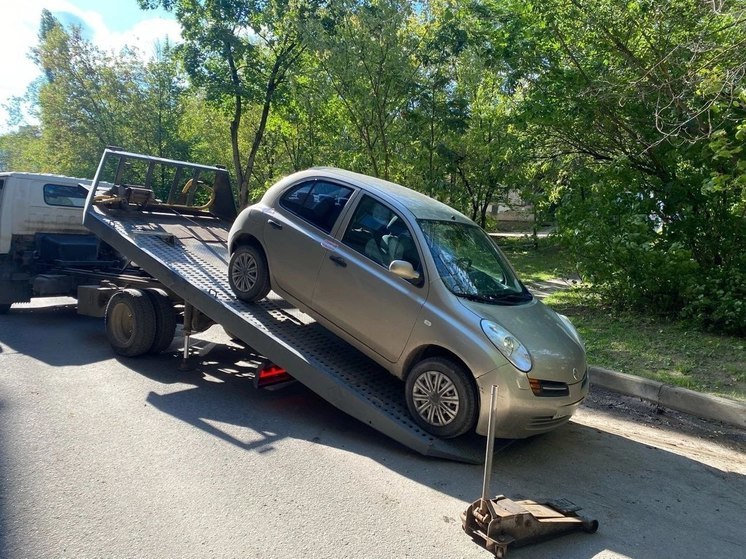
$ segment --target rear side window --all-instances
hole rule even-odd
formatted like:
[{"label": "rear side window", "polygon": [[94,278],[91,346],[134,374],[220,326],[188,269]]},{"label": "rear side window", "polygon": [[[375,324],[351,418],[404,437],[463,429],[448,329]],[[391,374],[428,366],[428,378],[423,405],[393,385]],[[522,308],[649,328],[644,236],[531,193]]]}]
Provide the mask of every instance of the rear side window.
[{"label": "rear side window", "polygon": [[45,204],[55,206],[78,207],[83,207],[88,193],[86,189],[79,185],[72,186],[72,185],[45,184],[43,191]]},{"label": "rear side window", "polygon": [[323,181],[309,181],[295,186],[283,195],[280,201],[281,206],[327,233],[330,233],[335,223],[353,192],[352,188]]}]

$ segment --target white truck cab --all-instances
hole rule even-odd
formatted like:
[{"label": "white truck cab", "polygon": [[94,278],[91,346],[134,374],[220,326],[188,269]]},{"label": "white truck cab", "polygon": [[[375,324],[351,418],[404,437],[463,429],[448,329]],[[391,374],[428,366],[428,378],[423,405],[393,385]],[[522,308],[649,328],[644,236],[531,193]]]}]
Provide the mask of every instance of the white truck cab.
[{"label": "white truck cab", "polygon": [[97,259],[97,241],[82,225],[83,208],[88,191],[89,180],[56,175],[14,172],[0,172],[0,313],[7,311],[12,303],[29,301],[33,295],[51,295],[64,294],[50,292],[34,293],[34,281],[36,277],[66,262],[88,261]]}]

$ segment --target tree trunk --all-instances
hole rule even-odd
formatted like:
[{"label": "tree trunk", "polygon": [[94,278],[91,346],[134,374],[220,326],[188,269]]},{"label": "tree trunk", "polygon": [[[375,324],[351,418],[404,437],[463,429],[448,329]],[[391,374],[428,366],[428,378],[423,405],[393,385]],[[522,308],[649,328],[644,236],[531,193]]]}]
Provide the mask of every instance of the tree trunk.
[{"label": "tree trunk", "polygon": [[261,145],[266,128],[266,125],[270,111],[272,99],[277,85],[277,77],[280,70],[281,61],[278,57],[274,64],[266,87],[264,101],[259,126],[256,132],[244,171],[243,178],[240,184],[239,201],[239,208],[242,209],[254,201],[249,198],[249,187],[257,154]]},{"label": "tree trunk", "polygon": [[242,114],[242,98],[240,92],[240,81],[231,48],[229,44],[225,42],[226,56],[229,65],[231,80],[235,92],[234,95],[235,102],[233,119],[230,124],[230,132],[233,163],[237,181],[239,185],[243,185],[244,179],[238,142],[238,135]]}]

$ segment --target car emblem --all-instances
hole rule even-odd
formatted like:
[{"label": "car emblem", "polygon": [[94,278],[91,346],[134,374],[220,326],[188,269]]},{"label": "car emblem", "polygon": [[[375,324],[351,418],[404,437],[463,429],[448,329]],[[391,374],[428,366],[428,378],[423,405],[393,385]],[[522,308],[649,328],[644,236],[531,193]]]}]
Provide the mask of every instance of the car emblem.
[{"label": "car emblem", "polygon": [[579,380],[578,372],[576,368],[573,368],[572,372],[574,380]]}]

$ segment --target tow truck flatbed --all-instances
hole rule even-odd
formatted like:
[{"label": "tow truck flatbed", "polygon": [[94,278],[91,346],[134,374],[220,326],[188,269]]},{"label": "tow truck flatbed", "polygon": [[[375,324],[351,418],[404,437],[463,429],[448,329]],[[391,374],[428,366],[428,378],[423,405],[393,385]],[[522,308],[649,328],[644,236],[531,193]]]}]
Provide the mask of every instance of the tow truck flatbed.
[{"label": "tow truck flatbed", "polygon": [[[168,289],[272,362],[285,369],[297,380],[336,407],[404,445],[424,455],[476,464],[484,461],[484,438],[474,435],[448,440],[433,437],[414,424],[406,407],[401,382],[357,350],[331,333],[307,315],[273,294],[259,303],[247,304],[236,299],[228,283],[228,255],[227,239],[231,221],[209,214],[188,214],[165,207],[159,210],[108,207],[92,203],[93,191],[84,211],[84,225],[100,238],[139,266]],[[116,156],[146,158],[135,154],[121,153]]]}]

